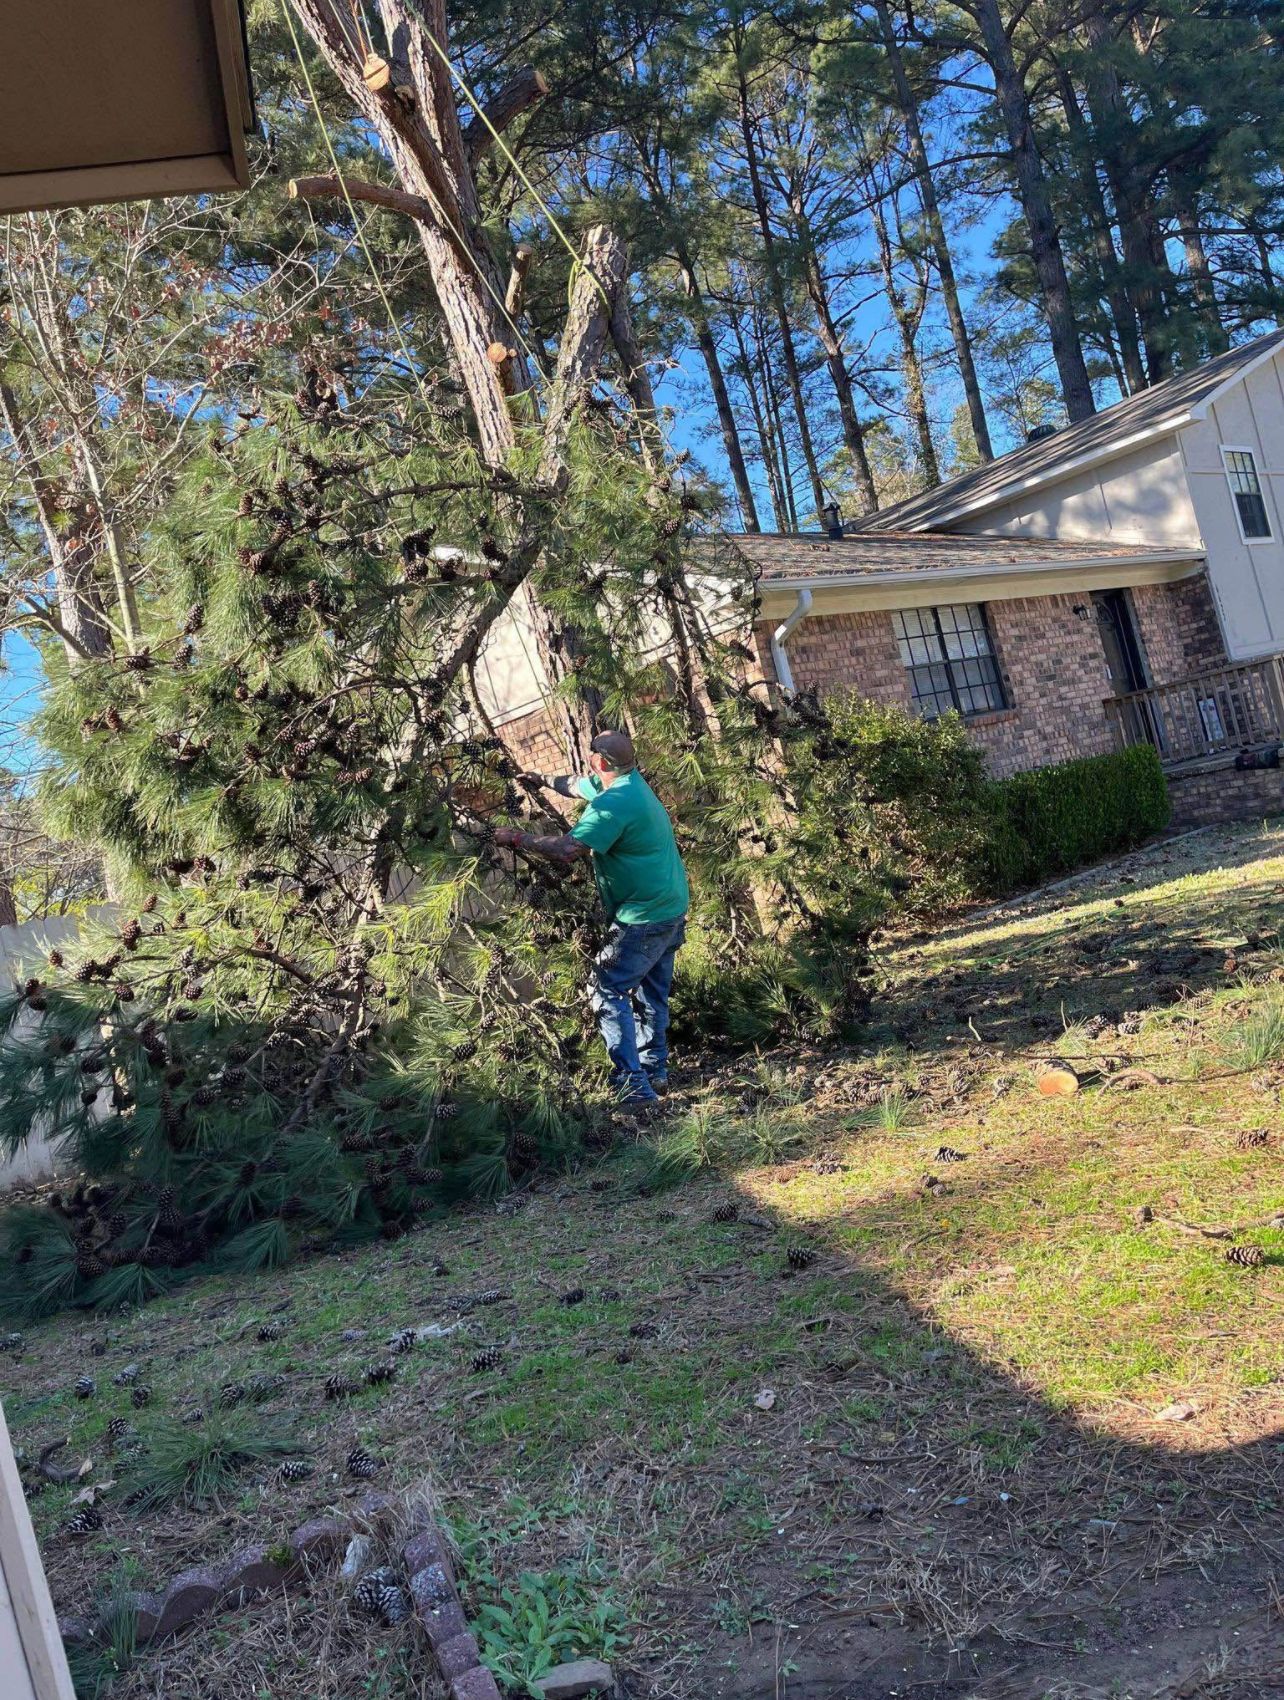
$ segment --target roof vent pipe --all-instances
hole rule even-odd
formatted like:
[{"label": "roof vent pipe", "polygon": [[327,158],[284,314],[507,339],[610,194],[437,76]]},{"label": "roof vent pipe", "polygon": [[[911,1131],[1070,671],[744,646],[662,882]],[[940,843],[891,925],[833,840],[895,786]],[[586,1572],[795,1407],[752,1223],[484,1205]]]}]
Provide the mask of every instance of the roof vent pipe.
[{"label": "roof vent pipe", "polygon": [[783,622],[775,629],[770,640],[770,649],[778,687],[783,691],[791,693],[796,689],[791,666],[784,647],[785,641],[791,633],[810,613],[814,596],[810,589],[804,588],[799,590],[797,603]]},{"label": "roof vent pipe", "polygon": [[841,539],[844,535],[844,529],[841,511],[836,501],[829,501],[821,510],[825,523],[827,535],[832,539]]}]

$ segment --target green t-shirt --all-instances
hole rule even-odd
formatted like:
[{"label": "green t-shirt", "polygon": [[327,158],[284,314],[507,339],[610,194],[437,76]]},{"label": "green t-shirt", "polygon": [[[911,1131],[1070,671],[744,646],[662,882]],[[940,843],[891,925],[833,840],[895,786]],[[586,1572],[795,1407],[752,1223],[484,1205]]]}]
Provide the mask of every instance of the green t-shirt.
[{"label": "green t-shirt", "polygon": [[625,925],[647,925],[680,918],[687,912],[689,897],[687,880],[667,811],[636,769],[605,787],[594,779],[580,782],[579,791],[590,799],[570,835],[590,849],[599,893],[609,918]]}]

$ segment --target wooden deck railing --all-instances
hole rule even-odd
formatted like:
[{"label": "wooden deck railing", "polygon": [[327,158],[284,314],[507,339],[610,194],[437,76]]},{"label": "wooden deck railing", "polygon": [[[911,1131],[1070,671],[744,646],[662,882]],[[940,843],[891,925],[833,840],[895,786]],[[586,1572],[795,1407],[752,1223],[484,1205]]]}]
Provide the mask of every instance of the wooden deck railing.
[{"label": "wooden deck railing", "polygon": [[1103,701],[1119,746],[1148,742],[1154,745],[1167,768],[1226,752],[1284,742],[1284,658],[1273,656],[1257,661],[1230,665],[1180,680]]}]

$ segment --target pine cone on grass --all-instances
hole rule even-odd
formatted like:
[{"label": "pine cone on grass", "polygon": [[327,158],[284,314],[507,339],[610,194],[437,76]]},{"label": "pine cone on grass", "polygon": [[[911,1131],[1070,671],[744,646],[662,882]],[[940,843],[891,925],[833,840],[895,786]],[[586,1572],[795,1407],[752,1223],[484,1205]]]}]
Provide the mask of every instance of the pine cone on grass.
[{"label": "pine cone on grass", "polygon": [[1264,1254],[1262,1248],[1256,1245],[1231,1246],[1224,1253],[1225,1261],[1240,1268],[1256,1268],[1261,1266],[1264,1260]]},{"label": "pine cone on grass", "polygon": [[382,1607],[382,1596],[386,1590],[396,1586],[396,1575],[388,1566],[365,1572],[353,1589],[352,1599],[355,1607],[372,1616],[380,1615]]},{"label": "pine cone on grass", "polygon": [[103,1517],[101,1511],[93,1504],[86,1504],[63,1525],[63,1533],[72,1539],[83,1539],[103,1528]]}]

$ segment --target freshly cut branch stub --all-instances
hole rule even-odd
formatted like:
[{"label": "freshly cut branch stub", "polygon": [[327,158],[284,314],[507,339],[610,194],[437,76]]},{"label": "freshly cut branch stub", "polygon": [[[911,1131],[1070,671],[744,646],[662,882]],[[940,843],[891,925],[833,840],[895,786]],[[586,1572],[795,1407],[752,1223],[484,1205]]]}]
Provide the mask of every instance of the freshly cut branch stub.
[{"label": "freshly cut branch stub", "polygon": [[1039,1094],[1046,1096],[1067,1096],[1078,1093],[1082,1081],[1076,1071],[1066,1063],[1056,1062],[1047,1065],[1039,1075],[1037,1083]]},{"label": "freshly cut branch stub", "polygon": [[391,80],[391,71],[387,61],[372,51],[365,58],[362,73],[364,83],[372,92],[376,92],[388,86]]}]

